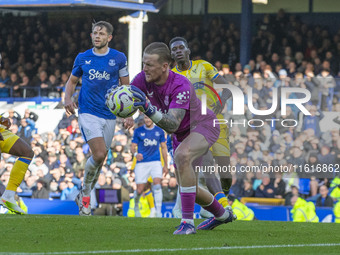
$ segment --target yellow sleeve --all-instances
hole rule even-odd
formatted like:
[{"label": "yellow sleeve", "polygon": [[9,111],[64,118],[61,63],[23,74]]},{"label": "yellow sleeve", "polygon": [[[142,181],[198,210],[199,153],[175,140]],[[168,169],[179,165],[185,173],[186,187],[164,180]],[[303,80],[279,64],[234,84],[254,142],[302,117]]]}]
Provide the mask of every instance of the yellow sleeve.
[{"label": "yellow sleeve", "polygon": [[136,157],[134,157],[132,162],[131,169],[132,170],[134,170],[136,165],[137,161]]},{"label": "yellow sleeve", "polygon": [[212,81],[217,78],[219,74],[218,71],[213,65],[206,61],[202,61],[202,63],[206,71],[207,77],[209,79]]}]

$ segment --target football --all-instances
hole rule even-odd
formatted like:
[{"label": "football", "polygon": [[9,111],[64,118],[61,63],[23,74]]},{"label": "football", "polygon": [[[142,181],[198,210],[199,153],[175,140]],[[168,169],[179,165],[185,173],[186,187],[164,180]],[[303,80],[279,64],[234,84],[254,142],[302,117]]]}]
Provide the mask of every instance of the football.
[{"label": "football", "polygon": [[130,117],[139,109],[133,106],[136,99],[134,99],[132,94],[131,87],[132,86],[126,85],[123,85],[112,88],[107,92],[106,99],[106,104],[109,109],[112,113],[118,117],[125,118]]}]

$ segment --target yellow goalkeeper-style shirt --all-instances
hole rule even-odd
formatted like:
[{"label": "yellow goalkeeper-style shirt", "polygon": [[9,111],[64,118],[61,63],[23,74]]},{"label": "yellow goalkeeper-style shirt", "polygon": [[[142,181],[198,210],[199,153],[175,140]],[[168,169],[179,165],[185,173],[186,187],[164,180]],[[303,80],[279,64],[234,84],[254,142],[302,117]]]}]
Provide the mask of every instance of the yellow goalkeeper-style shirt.
[{"label": "yellow goalkeeper-style shirt", "polygon": [[[176,65],[172,70],[177,73],[185,76],[194,86],[197,97],[201,100],[203,94],[207,94],[207,107],[212,110],[212,107],[216,105],[216,104],[220,104],[219,100],[217,96],[214,92],[213,85],[213,80],[217,78],[219,74],[217,70],[213,65],[206,61],[202,60],[194,60],[190,62],[190,66],[188,70],[180,71]],[[223,119],[223,115],[217,118]]]}]

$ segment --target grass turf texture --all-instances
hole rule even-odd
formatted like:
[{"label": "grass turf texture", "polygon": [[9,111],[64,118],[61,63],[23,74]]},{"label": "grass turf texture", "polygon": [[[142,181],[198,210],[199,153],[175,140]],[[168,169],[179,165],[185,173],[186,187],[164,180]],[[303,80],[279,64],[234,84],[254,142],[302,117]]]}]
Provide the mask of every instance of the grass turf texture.
[{"label": "grass turf texture", "polygon": [[[198,231],[196,235],[176,236],[172,234],[179,223],[179,219],[152,219],[113,217],[95,217],[31,215],[0,215],[1,236],[0,241],[0,254],[23,253],[43,253],[62,252],[62,254],[70,254],[81,251],[115,251],[115,254],[130,254],[117,252],[121,250],[146,249],[150,251],[142,251],[134,254],[210,254],[310,254],[339,254],[340,246],[339,234],[340,230],[340,224],[304,223],[258,221],[248,222],[237,221],[230,224],[223,225],[211,231]],[[258,248],[232,248],[238,246],[283,245],[306,244],[329,244],[330,242],[339,246],[306,247]],[[203,248],[205,247],[226,247],[227,250],[189,250],[195,248]],[[148,249],[178,249],[173,251],[152,251]],[[91,254],[110,254],[106,253],[95,252]],[[197,225],[202,220],[195,220]],[[177,250],[183,248],[188,250]]]}]

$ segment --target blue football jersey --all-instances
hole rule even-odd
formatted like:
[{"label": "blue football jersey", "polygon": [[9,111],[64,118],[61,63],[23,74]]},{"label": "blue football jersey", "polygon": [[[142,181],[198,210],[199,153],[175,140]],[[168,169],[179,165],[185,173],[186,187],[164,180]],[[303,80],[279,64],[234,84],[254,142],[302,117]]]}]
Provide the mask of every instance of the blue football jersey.
[{"label": "blue football jersey", "polygon": [[106,119],[114,119],[116,118],[110,111],[105,104],[105,95],[108,89],[109,89],[114,85],[119,85],[119,77],[123,77],[128,76],[127,65],[127,59],[124,54],[116,50],[109,48],[108,52],[104,54],[97,54],[91,49],[77,55],[73,66],[72,75],[78,77],[82,77],[82,85],[78,101],[79,103],[79,113],[87,113]]},{"label": "blue football jersey", "polygon": [[154,128],[149,129],[144,126],[141,126],[134,131],[134,135],[132,141],[132,142],[137,144],[138,148],[138,153],[140,153],[144,156],[142,161],[137,161],[137,163],[143,162],[160,161],[160,143],[165,142],[165,134],[163,130],[157,126],[152,127]]}]

